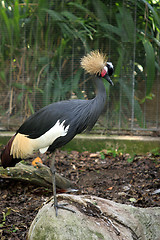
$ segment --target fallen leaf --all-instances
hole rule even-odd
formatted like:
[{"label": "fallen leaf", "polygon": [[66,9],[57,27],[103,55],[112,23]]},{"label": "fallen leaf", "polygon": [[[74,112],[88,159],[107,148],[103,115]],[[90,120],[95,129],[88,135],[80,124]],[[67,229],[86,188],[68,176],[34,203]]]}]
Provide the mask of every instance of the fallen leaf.
[{"label": "fallen leaf", "polygon": [[151,194],[159,194],[160,193],[160,189],[158,189],[156,190]]},{"label": "fallen leaf", "polygon": [[91,153],[90,155],[90,159],[91,158],[99,157],[99,154],[97,153]]},{"label": "fallen leaf", "polygon": [[132,202],[136,202],[138,201],[134,198],[130,198],[129,201]]}]

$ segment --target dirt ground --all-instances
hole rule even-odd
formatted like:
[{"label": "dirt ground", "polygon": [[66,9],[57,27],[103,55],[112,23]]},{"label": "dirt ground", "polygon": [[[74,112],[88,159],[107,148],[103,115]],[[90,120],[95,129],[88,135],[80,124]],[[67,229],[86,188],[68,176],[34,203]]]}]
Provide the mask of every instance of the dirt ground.
[{"label": "dirt ground", "polygon": [[[91,153],[86,151],[81,153],[74,151],[69,153],[65,151],[57,151],[55,155],[57,172],[74,182],[78,190],[77,194],[87,194],[94,195],[121,203],[129,204],[143,208],[160,206],[160,193],[156,193],[155,191],[160,188],[160,155],[147,154],[146,156],[135,156],[132,162],[128,161],[128,154],[123,155],[120,153],[117,154],[113,153],[108,154],[106,150],[102,151],[103,152]],[[22,240],[26,239],[27,233],[30,225],[38,211],[47,200],[52,196],[52,192],[49,189],[32,185],[25,183],[0,179],[0,240]],[[48,165],[52,155],[44,155],[42,160]]]}]

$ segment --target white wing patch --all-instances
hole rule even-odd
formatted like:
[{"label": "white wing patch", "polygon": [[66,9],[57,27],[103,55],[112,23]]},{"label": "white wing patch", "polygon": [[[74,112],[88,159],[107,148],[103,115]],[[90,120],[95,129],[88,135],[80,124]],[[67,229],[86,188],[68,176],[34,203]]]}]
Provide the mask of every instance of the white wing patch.
[{"label": "white wing patch", "polygon": [[48,145],[47,147],[39,149],[39,150],[41,154],[45,153],[48,149]]},{"label": "white wing patch", "polygon": [[25,158],[33,154],[33,152],[38,150],[42,153],[45,153],[48,149],[51,144],[58,138],[67,134],[70,125],[66,126],[67,127],[64,126],[65,120],[61,123],[60,124],[60,120],[58,120],[54,126],[40,137],[35,139],[28,138],[28,136],[23,134],[18,133],[15,137],[12,144],[10,155],[13,155],[14,158]]},{"label": "white wing patch", "polygon": [[[38,148],[41,153],[45,153],[48,149],[51,144],[59,137],[64,136],[66,135],[69,129],[69,125],[65,127],[64,125],[65,121],[65,120],[61,123],[60,123],[59,119],[54,126],[44,134],[40,137],[36,139],[35,139],[37,144],[36,144],[37,146]],[[42,147],[38,147],[38,146],[40,146]]]}]

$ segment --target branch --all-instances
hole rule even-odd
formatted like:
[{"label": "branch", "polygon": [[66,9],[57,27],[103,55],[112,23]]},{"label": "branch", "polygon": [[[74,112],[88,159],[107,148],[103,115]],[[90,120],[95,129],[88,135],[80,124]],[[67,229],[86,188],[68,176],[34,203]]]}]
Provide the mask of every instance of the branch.
[{"label": "branch", "polygon": [[[0,168],[0,178],[5,179],[10,179],[28,182],[35,185],[47,187],[51,189],[52,189],[52,177],[51,173],[50,168],[45,165],[38,163],[37,162],[37,167],[33,167],[33,166],[20,163],[19,163],[14,167],[9,167],[5,169],[1,167]],[[72,187],[72,183],[70,181],[56,173],[56,186],[57,188],[66,190],[71,188]]]}]

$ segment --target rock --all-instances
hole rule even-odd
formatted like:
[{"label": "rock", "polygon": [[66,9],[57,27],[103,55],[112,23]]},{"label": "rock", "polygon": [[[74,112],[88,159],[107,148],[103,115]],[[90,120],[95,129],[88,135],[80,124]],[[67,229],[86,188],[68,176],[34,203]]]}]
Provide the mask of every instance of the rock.
[{"label": "rock", "polygon": [[58,203],[68,203],[67,207],[75,211],[77,213],[61,209],[58,210],[58,217],[56,217],[52,201],[42,207],[30,227],[28,235],[28,240],[101,240],[99,239],[108,240],[133,240],[137,239],[144,240],[159,240],[160,232],[160,208],[146,208],[148,209],[137,208],[130,205],[121,204],[108,200],[92,196],[80,196],[65,194],[58,195]]}]

